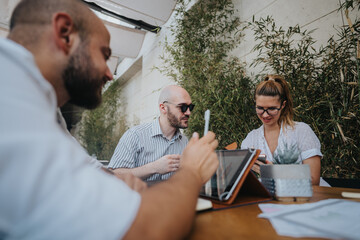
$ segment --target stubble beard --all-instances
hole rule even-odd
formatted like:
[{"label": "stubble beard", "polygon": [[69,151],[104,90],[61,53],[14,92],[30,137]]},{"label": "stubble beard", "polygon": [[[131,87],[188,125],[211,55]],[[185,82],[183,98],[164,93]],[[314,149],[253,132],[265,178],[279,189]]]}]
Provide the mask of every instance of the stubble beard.
[{"label": "stubble beard", "polygon": [[181,117],[179,120],[171,111],[169,107],[167,110],[168,114],[167,112],[167,118],[171,126],[177,129],[185,129],[189,126],[185,126],[181,124]]},{"label": "stubble beard", "polygon": [[94,65],[86,47],[88,45],[84,43],[79,46],[70,58],[67,66],[63,72],[62,76],[64,80],[66,90],[67,90],[70,97],[69,102],[75,105],[89,109],[93,109],[100,105],[102,99],[101,95],[101,91],[104,83],[104,78],[98,77]]}]

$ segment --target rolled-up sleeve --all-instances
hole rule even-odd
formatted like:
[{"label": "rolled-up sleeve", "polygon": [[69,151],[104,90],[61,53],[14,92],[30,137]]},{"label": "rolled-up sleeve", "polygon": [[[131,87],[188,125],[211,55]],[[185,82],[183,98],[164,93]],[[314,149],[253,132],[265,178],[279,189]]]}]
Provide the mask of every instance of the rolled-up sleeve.
[{"label": "rolled-up sleeve", "polygon": [[304,123],[299,124],[298,135],[297,133],[298,137],[299,148],[301,152],[301,159],[305,160],[309,158],[314,156],[318,156],[322,157],[323,156],[321,152],[321,145],[319,140],[313,131],[310,126]]}]

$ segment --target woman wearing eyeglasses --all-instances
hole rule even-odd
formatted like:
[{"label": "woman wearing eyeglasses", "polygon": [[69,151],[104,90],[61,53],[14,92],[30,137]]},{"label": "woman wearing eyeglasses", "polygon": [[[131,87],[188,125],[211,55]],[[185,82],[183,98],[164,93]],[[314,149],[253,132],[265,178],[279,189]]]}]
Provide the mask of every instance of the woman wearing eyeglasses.
[{"label": "woman wearing eyeglasses", "polygon": [[[251,131],[241,144],[241,148],[253,148],[260,149],[262,154],[266,154],[266,164],[307,164],[310,166],[312,185],[319,185],[320,179],[320,160],[322,156],[320,141],[310,127],[310,126],[302,122],[295,122],[293,119],[294,114],[292,98],[290,94],[289,88],[287,83],[282,76],[276,75],[267,75],[264,80],[257,85],[254,95],[256,114],[263,124],[260,128]],[[257,160],[252,169],[259,174],[260,167],[263,163]]]}]

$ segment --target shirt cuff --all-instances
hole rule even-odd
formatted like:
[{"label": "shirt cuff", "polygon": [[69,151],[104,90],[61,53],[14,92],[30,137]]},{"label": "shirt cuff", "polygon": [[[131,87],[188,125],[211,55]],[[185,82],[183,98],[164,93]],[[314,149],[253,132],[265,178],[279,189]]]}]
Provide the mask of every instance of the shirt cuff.
[{"label": "shirt cuff", "polygon": [[301,155],[301,159],[304,160],[305,160],[311,157],[316,156],[320,156],[322,158],[323,156],[319,149],[313,148],[315,149],[310,149],[302,152]]}]

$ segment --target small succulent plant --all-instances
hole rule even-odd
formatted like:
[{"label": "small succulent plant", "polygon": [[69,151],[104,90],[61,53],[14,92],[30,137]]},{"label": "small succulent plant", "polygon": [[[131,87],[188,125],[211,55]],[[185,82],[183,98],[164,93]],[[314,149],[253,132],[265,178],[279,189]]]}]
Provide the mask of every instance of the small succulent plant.
[{"label": "small succulent plant", "polygon": [[295,164],[299,156],[300,152],[296,143],[288,144],[287,142],[283,142],[282,144],[283,145],[279,147],[274,154],[274,164]]}]

